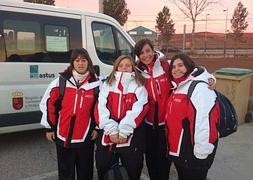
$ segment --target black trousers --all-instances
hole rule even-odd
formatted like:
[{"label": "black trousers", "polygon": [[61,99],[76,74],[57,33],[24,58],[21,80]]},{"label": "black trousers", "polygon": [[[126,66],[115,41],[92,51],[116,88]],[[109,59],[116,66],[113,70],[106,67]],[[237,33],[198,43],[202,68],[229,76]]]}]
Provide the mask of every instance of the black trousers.
[{"label": "black trousers", "polygon": [[130,146],[126,147],[115,148],[115,145],[111,147],[112,146],[102,146],[101,142],[103,131],[99,132],[99,135],[97,139],[97,147],[95,155],[97,172],[98,172],[98,178],[99,180],[103,180],[105,174],[114,164],[119,162],[119,158],[120,159],[123,166],[125,167],[130,179],[131,180],[139,180],[141,175],[141,173],[143,166],[144,155],[145,143],[145,129],[144,127],[140,127],[135,130],[131,142]]},{"label": "black trousers", "polygon": [[148,171],[150,178],[150,180],[168,180],[169,178],[169,173],[170,169],[171,161],[168,160],[167,155],[167,143],[166,139],[165,126],[159,126],[155,129],[150,125],[146,124],[146,150],[145,154],[147,169],[148,167]]},{"label": "black trousers", "polygon": [[189,168],[183,167],[177,164],[175,164],[178,175],[178,180],[206,180],[207,175],[208,171],[208,169],[203,169]]},{"label": "black trousers", "polygon": [[57,153],[58,167],[59,180],[75,180],[75,169],[77,173],[77,180],[93,180],[93,174],[94,154],[94,143],[91,141],[88,142],[86,142],[79,147],[71,148],[66,148],[56,144]]}]

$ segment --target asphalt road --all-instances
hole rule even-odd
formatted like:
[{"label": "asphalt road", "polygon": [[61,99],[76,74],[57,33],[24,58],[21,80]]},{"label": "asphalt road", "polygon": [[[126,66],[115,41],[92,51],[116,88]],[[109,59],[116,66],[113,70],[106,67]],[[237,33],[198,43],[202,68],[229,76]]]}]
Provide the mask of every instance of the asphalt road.
[{"label": "asphalt road", "polygon": [[[54,143],[48,142],[45,138],[45,134],[43,130],[33,130],[35,131],[30,131],[14,133],[0,135],[0,180],[58,180],[57,171],[57,163],[55,147]],[[146,180],[148,179],[146,167],[145,169],[144,167],[141,179]],[[94,180],[97,180],[96,172],[94,172]]]},{"label": "asphalt road", "polygon": [[[0,180],[57,180],[57,164],[54,144],[47,141],[43,130],[36,130],[32,131],[22,132],[17,133],[0,135]],[[209,171],[207,180],[237,180],[241,179],[246,180],[253,180],[253,174],[252,172],[253,168],[253,123],[245,124],[239,126],[238,132],[228,137],[221,139],[220,140],[214,163]],[[148,180],[147,171],[145,165],[142,173],[141,180]],[[172,166],[170,176],[170,180],[176,180],[177,178],[175,170]],[[94,174],[94,180],[97,180],[95,172]]]}]

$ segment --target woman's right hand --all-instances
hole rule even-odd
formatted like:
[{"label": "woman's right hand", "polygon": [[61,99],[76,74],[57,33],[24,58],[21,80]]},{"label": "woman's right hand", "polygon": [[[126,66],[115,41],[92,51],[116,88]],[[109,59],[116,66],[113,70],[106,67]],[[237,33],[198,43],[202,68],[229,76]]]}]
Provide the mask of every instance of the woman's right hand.
[{"label": "woman's right hand", "polygon": [[55,138],[55,136],[54,132],[46,132],[46,136],[47,140],[50,140],[48,141],[54,142]]},{"label": "woman's right hand", "polygon": [[117,144],[119,141],[119,137],[118,136],[120,135],[116,134],[114,135],[110,135],[110,141]]}]

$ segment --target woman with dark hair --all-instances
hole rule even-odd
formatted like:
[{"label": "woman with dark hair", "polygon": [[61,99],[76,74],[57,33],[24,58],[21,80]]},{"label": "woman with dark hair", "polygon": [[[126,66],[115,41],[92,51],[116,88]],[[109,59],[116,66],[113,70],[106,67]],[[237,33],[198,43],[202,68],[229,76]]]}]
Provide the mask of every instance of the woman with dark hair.
[{"label": "woman with dark hair", "polygon": [[[85,179],[89,180],[93,180],[93,167],[94,157],[93,159],[94,144],[93,140],[97,137],[97,133],[94,129],[95,125],[93,114],[94,107],[96,100],[95,88],[98,88],[100,83],[96,77],[91,59],[88,53],[85,49],[73,49],[70,59],[70,65],[64,72],[60,73],[60,76],[50,83],[40,103],[40,108],[43,114],[42,116],[41,123],[47,129],[46,136],[49,141],[54,141],[56,144],[58,165],[59,179],[62,180],[75,180],[75,170],[77,173],[77,179],[81,180]],[[66,82],[63,87],[60,87],[60,77]],[[64,94],[61,94],[63,88],[64,88]]]},{"label": "woman with dark hair", "polygon": [[96,160],[96,164],[99,180],[103,180],[105,174],[112,165],[117,164],[120,159],[129,176],[130,180],[139,180],[140,178],[143,165],[143,156],[145,147],[144,140],[145,136],[143,124],[143,119],[147,112],[148,106],[147,92],[144,86],[144,81],[142,76],[135,68],[133,58],[123,55],[116,59],[112,72],[108,78],[101,87],[96,110],[96,119],[100,129],[97,141]]},{"label": "woman with dark hair", "polygon": [[[167,144],[166,139],[165,116],[167,108],[166,104],[167,100],[171,93],[172,84],[169,75],[170,61],[160,56],[160,54],[155,52],[152,42],[148,39],[142,39],[136,43],[134,50],[135,54],[138,58],[136,67],[141,73],[145,79],[145,86],[148,92],[148,101],[150,110],[149,110],[145,119],[146,127],[146,146],[145,157],[149,175],[151,180],[169,180],[169,171],[171,162],[167,158]],[[198,73],[206,75],[207,79],[215,78],[203,69]],[[213,84],[212,82],[209,84]]]},{"label": "woman with dark hair", "polygon": [[[204,75],[199,75],[199,70],[190,57],[184,54],[178,54],[172,58],[169,70],[169,77],[171,77],[174,86],[172,94],[168,100],[166,116],[165,115],[166,121],[168,146],[169,154],[168,158],[175,163],[178,174],[179,180],[205,180],[209,169],[213,162],[218,142],[218,134],[217,127],[219,119],[219,108],[215,92],[208,88],[207,79]],[[193,81],[205,81],[197,84],[193,91],[192,95],[189,98],[188,91],[190,86]]]}]

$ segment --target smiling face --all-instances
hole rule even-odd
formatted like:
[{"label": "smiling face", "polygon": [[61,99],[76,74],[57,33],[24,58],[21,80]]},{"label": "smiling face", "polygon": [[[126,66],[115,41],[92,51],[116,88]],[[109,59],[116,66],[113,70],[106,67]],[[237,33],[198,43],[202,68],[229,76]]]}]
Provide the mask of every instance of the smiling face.
[{"label": "smiling face", "polygon": [[150,64],[153,60],[154,58],[154,53],[152,49],[149,44],[145,44],[142,49],[140,53],[139,58],[142,63],[146,65]]},{"label": "smiling face", "polygon": [[122,59],[117,68],[117,71],[120,72],[132,72],[133,70],[132,64],[130,59],[126,58]]},{"label": "smiling face", "polygon": [[172,65],[172,71],[171,71],[173,78],[179,78],[185,75],[187,71],[186,67],[185,66],[183,61],[179,58],[175,60]]},{"label": "smiling face", "polygon": [[87,70],[88,66],[88,60],[86,58],[79,56],[73,61],[73,66],[76,71],[80,74],[85,74]]}]

